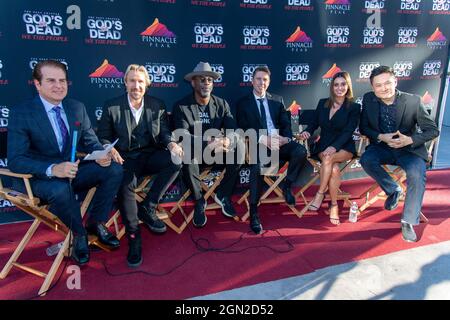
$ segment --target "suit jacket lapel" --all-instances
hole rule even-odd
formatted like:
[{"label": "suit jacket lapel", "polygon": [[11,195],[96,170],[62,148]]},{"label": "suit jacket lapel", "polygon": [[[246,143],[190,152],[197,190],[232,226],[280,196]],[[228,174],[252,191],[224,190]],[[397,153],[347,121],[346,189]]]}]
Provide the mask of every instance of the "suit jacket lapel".
[{"label": "suit jacket lapel", "polygon": [[275,115],[275,113],[276,107],[275,109],[274,103],[272,99],[272,95],[270,93],[266,93],[266,95],[268,103],[269,111],[271,118],[272,121],[275,126],[276,113]]},{"label": "suit jacket lapel", "polygon": [[126,124],[126,126],[128,133],[128,144],[130,144],[131,136],[131,112],[128,101],[127,95],[125,93],[123,101],[120,107],[121,107],[121,112],[123,113]]},{"label": "suit jacket lapel", "polygon": [[367,109],[369,117],[371,117],[375,124],[375,128],[379,128],[379,112],[380,107],[379,106],[379,102],[375,95],[373,95],[372,107],[368,110]]},{"label": "suit jacket lapel", "polygon": [[[68,130],[69,132],[68,142],[66,143],[65,150],[62,150],[64,154],[64,151],[71,150],[73,133],[75,126],[76,119],[70,104],[67,103],[66,104],[64,100],[62,103],[67,119],[69,126]],[[78,140],[79,138],[81,133],[79,131],[78,136]]]},{"label": "suit jacket lapel", "polygon": [[261,116],[260,110],[259,108],[259,104],[256,100],[253,94],[254,93],[250,94],[248,98],[249,102],[249,104],[251,108],[250,112],[256,115],[256,117],[260,125],[260,128],[264,128],[266,127],[263,123]]},{"label": "suit jacket lapel", "polygon": [[147,96],[144,96],[144,115],[147,126],[147,127],[153,138],[155,138],[155,136],[153,132],[152,121],[153,120],[152,113],[152,109],[148,99]]},{"label": "suit jacket lapel", "polygon": [[396,120],[396,130],[398,130],[400,126],[402,119],[406,109],[406,102],[401,93],[400,93],[397,99],[398,99],[397,103]]},{"label": "suit jacket lapel", "polygon": [[56,136],[47,114],[44,106],[38,95],[34,100],[33,110],[32,110],[34,114],[34,118],[40,128],[42,133],[46,136],[49,142],[52,147],[59,151],[59,147],[57,141]]},{"label": "suit jacket lapel", "polygon": [[215,120],[218,118],[217,115],[217,109],[216,100],[212,95],[211,98],[209,102],[209,114],[211,123],[211,127],[215,127],[213,125]]}]

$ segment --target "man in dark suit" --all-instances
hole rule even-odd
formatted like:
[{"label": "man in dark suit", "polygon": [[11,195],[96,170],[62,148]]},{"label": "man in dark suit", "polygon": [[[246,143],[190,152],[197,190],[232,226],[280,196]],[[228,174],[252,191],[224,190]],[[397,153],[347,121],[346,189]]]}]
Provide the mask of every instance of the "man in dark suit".
[{"label": "man in dark suit", "polygon": [[419,217],[425,189],[427,152],[424,144],[440,134],[434,121],[426,111],[419,96],[414,95],[397,90],[397,80],[392,68],[385,66],[381,66],[374,69],[371,74],[370,80],[373,91],[365,94],[363,98],[360,126],[360,133],[369,137],[370,144],[362,156],[360,161],[365,171],[376,180],[387,196],[384,207],[388,210],[395,210],[402,192],[401,188],[380,165],[387,164],[398,165],[406,172],[407,180],[407,188],[404,208],[401,223],[403,239],[409,242],[414,242],[418,240],[412,225],[419,225]]},{"label": "man in dark suit", "polygon": [[[119,208],[129,241],[129,251],[127,257],[129,267],[138,267],[142,262],[141,235],[139,229],[139,219],[143,221],[150,230],[156,233],[162,233],[166,232],[166,225],[156,216],[156,208],[161,198],[178,175],[182,165],[172,162],[170,152],[180,153],[181,149],[176,143],[172,141],[167,119],[166,108],[163,101],[154,97],[144,94],[151,83],[147,70],[144,66],[133,64],[126,69],[124,79],[127,93],[105,103],[99,124],[98,135],[101,142],[107,145],[119,139],[112,152],[113,159],[124,166],[124,177],[118,194]],[[134,191],[137,186],[138,178],[150,174],[155,176],[149,192],[141,204],[137,204]]]},{"label": "man in dark suit", "polygon": [[237,128],[235,119],[231,113],[228,103],[223,99],[211,94],[214,80],[218,79],[220,74],[213,72],[209,63],[200,62],[195,68],[193,72],[187,74],[184,78],[192,84],[193,92],[175,103],[172,113],[174,122],[175,132],[179,132],[183,139],[184,148],[189,148],[191,152],[184,157],[183,174],[186,182],[194,197],[195,205],[193,223],[195,227],[203,227],[207,221],[205,213],[206,202],[203,196],[200,181],[200,171],[204,164],[212,165],[203,156],[206,148],[215,159],[226,160],[217,162],[225,163],[226,171],[223,179],[217,189],[215,200],[222,208],[222,212],[226,217],[233,218],[237,215],[231,202],[231,198],[240,167],[243,162],[243,152],[239,162],[239,152],[233,151],[243,147],[239,138],[234,132],[217,134],[211,133],[229,129],[233,131]]},{"label": "man in dark suit", "polygon": [[[305,162],[306,156],[306,151],[304,147],[292,140],[292,135],[290,114],[286,109],[282,97],[267,92],[270,82],[270,71],[268,67],[264,66],[260,66],[254,69],[252,81],[253,91],[248,95],[240,99],[237,103],[236,110],[238,126],[244,130],[253,129],[257,131],[257,138],[260,147],[269,148],[273,152],[279,152],[279,157],[283,160],[289,161],[287,175],[282,187],[284,196],[287,203],[291,205],[295,205],[296,201],[294,196],[291,191],[291,186],[297,179],[301,169]],[[261,167],[260,159],[255,156],[252,158],[257,158],[257,163],[251,165],[250,176],[250,227],[257,234],[262,233],[262,226],[258,217],[257,208],[260,197],[262,184]]]},{"label": "man in dark suit", "polygon": [[96,186],[97,187],[88,221],[87,231],[97,235],[102,243],[114,248],[119,247],[119,241],[104,225],[112,206],[112,201],[118,189],[122,176],[121,166],[111,162],[111,157],[95,161],[71,162],[72,137],[78,132],[78,146],[82,151],[89,152],[103,149],[93,130],[84,105],[76,100],[66,99],[67,91],[67,70],[65,65],[57,61],[49,60],[37,63],[33,71],[33,81],[39,95],[33,99],[13,108],[8,127],[8,166],[13,172],[32,174],[31,185],[33,193],[42,200],[50,204],[50,211],[57,215],[74,233],[72,256],[76,262],[82,265],[89,261],[89,250],[86,230],[83,225],[79,205],[73,193]]}]

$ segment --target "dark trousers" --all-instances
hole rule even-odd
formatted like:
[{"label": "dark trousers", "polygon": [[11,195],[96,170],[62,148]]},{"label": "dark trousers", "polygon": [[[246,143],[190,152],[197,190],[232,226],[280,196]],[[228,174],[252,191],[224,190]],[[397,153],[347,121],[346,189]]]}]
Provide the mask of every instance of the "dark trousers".
[{"label": "dark trousers", "polygon": [[142,204],[147,207],[149,203],[158,204],[161,198],[169,187],[177,177],[182,165],[172,163],[170,152],[166,150],[156,150],[150,153],[141,153],[135,158],[126,158],[123,167],[124,171],[123,178],[118,195],[118,201],[122,219],[128,233],[137,232],[139,220],[137,215],[138,209],[134,191],[137,187],[138,179],[146,175],[155,175],[154,180],[149,191]]},{"label": "dark trousers", "polygon": [[112,207],[112,203],[120,185],[122,178],[122,167],[116,163],[112,163],[107,167],[102,167],[94,162],[81,162],[76,176],[71,183],[69,179],[52,178],[48,180],[36,179],[31,179],[31,185],[33,193],[43,201],[50,204],[49,211],[58,216],[61,221],[72,230],[75,234],[82,235],[86,234],[82,221],[80,209],[80,205],[75,198],[76,193],[87,190],[93,187],[98,187],[92,201],[88,219],[88,223],[101,222],[106,222],[111,211]]},{"label": "dark trousers", "polygon": [[[229,155],[223,154],[223,164],[218,164],[212,165],[213,166],[221,169],[226,168],[224,176],[216,190],[219,197],[231,197],[237,180],[239,171],[242,165],[238,163],[237,156],[234,151],[229,151],[232,153]],[[192,164],[183,164],[183,177],[185,182],[187,186],[191,191],[195,200],[200,199],[203,195],[200,176],[202,171],[206,168],[211,166],[211,165],[191,163]],[[226,164],[226,156],[229,159],[234,159],[234,163],[230,164]]]},{"label": "dark trousers", "polygon": [[387,146],[371,145],[365,151],[362,156],[360,162],[365,171],[376,181],[387,195],[390,195],[396,191],[401,191],[401,188],[381,166],[385,164],[398,165],[406,172],[407,182],[407,188],[402,219],[402,221],[415,225],[419,224],[420,212],[425,191],[426,173],[426,165],[425,160],[418,156],[409,152],[402,150],[394,149]]},{"label": "dark trousers", "polygon": [[[287,171],[287,175],[284,182],[286,187],[290,187],[297,179],[303,166],[304,166],[307,154],[306,150],[303,146],[298,143],[292,141],[280,147],[279,154],[280,160],[289,161],[289,163]],[[258,160],[257,164],[250,165],[250,204],[255,205],[258,203],[261,196],[261,192],[264,181],[263,180],[263,175],[261,175],[261,166]]]}]

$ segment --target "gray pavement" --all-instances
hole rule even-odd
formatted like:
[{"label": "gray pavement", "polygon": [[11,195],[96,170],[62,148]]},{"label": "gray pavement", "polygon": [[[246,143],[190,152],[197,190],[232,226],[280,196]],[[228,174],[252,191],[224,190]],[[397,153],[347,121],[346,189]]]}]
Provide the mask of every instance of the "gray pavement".
[{"label": "gray pavement", "polygon": [[335,300],[339,299],[352,300],[402,300],[406,299],[421,300],[435,299],[440,300],[450,300],[450,241],[439,243],[397,252],[364,260],[327,267],[308,274],[259,284],[192,298],[196,300],[222,300],[226,299],[233,300],[245,299],[250,300]]}]

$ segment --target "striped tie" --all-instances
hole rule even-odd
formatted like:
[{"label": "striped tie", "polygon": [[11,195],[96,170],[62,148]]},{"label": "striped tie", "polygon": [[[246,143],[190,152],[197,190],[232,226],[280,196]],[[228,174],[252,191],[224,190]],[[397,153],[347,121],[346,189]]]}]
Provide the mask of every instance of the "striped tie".
[{"label": "striped tie", "polygon": [[67,142],[68,135],[68,131],[66,126],[61,116],[61,108],[60,106],[56,106],[52,108],[56,114],[57,121],[60,132],[62,139],[62,148],[60,148],[60,151],[64,150],[65,147]]}]

